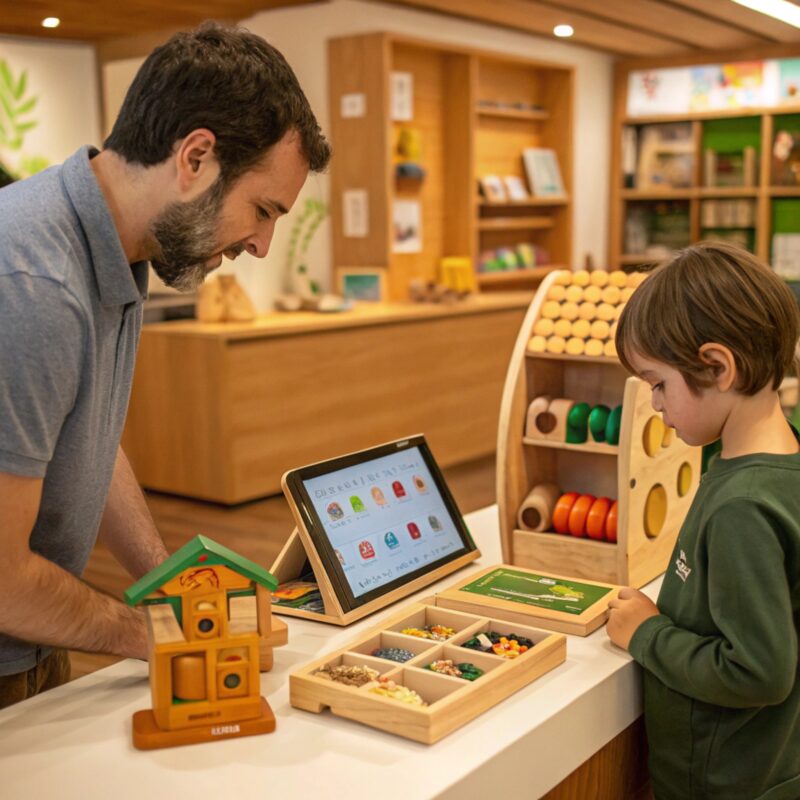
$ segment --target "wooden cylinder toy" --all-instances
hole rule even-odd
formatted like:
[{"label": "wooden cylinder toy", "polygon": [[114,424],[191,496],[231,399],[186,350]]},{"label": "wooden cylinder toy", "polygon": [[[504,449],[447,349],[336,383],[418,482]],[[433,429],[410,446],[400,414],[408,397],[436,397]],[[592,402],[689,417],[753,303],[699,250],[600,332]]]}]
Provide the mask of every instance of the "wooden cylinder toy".
[{"label": "wooden cylinder toy", "polygon": [[578,270],[573,273],[573,284],[579,286],[584,287],[590,284],[590,273],[586,270]]},{"label": "wooden cylinder toy", "polygon": [[604,341],[596,338],[592,338],[587,341],[586,345],[585,354],[589,356],[602,356],[604,349]]},{"label": "wooden cylinder toy", "polygon": [[609,274],[606,270],[600,269],[595,269],[590,274],[590,280],[591,284],[599,287],[603,287],[607,285],[609,281]]},{"label": "wooden cylinder toy", "polygon": [[565,350],[566,342],[564,338],[556,335],[553,335],[547,338],[546,351],[549,353],[557,355],[563,354]]},{"label": "wooden cylinder toy", "polygon": [[568,416],[575,404],[573,400],[558,398],[551,401],[547,412],[551,419],[550,423],[552,427],[547,437],[554,441],[567,442],[567,420]]},{"label": "wooden cylinder toy", "polygon": [[609,275],[609,280],[610,284],[617,287],[621,289],[626,286],[627,282],[627,277],[625,273],[621,270],[614,270]]},{"label": "wooden cylinder toy", "polygon": [[547,425],[547,419],[541,415],[545,415],[552,399],[548,396],[540,396],[535,398],[529,405],[526,416],[525,436],[528,438],[544,438],[548,432],[539,427]]},{"label": "wooden cylinder toy", "polygon": [[565,299],[566,293],[566,287],[555,282],[548,291],[547,298],[549,300],[553,300],[561,302]]},{"label": "wooden cylinder toy", "polygon": [[577,337],[585,340],[590,334],[590,329],[591,325],[589,321],[585,319],[579,319],[572,323],[571,333],[573,337]]},{"label": "wooden cylinder toy", "polygon": [[579,307],[575,302],[566,301],[561,304],[561,318],[570,321],[570,322],[578,317]]},{"label": "wooden cylinder toy", "polygon": [[172,692],[175,697],[181,700],[202,700],[206,699],[205,655],[181,655],[172,658]]},{"label": "wooden cylinder toy", "polygon": [[538,484],[528,495],[523,502],[518,512],[517,518],[519,529],[537,532],[547,531],[551,529],[555,505],[561,493],[559,488],[553,484]]},{"label": "wooden cylinder toy", "polygon": [[553,528],[558,533],[565,534],[569,532],[569,517],[573,506],[579,497],[576,492],[571,492],[561,495],[557,501],[553,512],[552,519]]},{"label": "wooden cylinder toy", "polygon": [[597,498],[592,495],[585,494],[578,497],[571,508],[568,519],[568,525],[569,533],[575,537],[581,537],[585,536],[586,530],[586,524],[589,511]]}]

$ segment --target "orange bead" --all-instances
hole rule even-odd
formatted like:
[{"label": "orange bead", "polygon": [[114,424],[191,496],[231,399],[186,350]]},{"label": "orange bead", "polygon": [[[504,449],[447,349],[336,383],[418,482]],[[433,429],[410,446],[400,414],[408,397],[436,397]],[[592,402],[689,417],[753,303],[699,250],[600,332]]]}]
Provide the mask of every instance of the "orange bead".
[{"label": "orange bead", "polygon": [[607,515],[612,502],[608,497],[598,497],[588,512],[586,524],[586,533],[589,538],[600,540],[604,539],[604,530]]},{"label": "orange bead", "polygon": [[553,513],[553,526],[556,532],[564,534],[569,532],[569,521],[570,513],[574,504],[578,498],[578,494],[574,492],[562,494],[556,503]]},{"label": "orange bead", "polygon": [[605,529],[605,538],[610,542],[617,542],[618,502],[614,501],[610,508],[606,518]]},{"label": "orange bead", "polygon": [[596,499],[593,495],[581,495],[575,502],[571,508],[568,520],[569,533],[573,536],[578,537],[583,537],[586,533],[586,522],[589,511]]}]

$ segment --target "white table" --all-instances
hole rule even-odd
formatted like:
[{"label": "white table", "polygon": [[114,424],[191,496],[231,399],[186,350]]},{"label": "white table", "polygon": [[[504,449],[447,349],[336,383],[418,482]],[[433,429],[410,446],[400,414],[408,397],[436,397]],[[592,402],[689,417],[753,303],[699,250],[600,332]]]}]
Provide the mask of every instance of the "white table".
[{"label": "white table", "polygon": [[[473,798],[507,794],[509,775],[523,782],[525,798],[536,798],[551,789],[642,714],[639,669],[627,654],[611,645],[603,628],[586,638],[568,636],[566,662],[433,746],[426,746],[324,713],[318,716],[290,707],[287,673],[321,654],[347,644],[358,633],[398,610],[407,600],[345,629],[289,618],[289,645],[276,649],[273,671],[262,675],[261,687],[278,719],[274,734],[162,750],[136,751],[131,744],[131,715],[151,704],[145,663],[126,660],[0,712],[0,799],[55,798],[62,800],[159,800],[163,798],[296,799],[345,797],[349,800],[419,800],[423,798]],[[484,556],[467,571],[501,562],[496,506],[467,515],[467,523]],[[465,571],[419,593],[427,596],[455,582]],[[655,598],[660,580],[644,590]]]}]

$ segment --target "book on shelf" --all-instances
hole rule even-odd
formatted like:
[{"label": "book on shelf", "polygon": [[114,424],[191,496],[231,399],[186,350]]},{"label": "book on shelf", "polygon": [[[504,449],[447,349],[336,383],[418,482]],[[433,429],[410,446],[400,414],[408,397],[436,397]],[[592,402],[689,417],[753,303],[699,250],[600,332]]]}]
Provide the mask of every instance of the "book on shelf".
[{"label": "book on shelf", "polygon": [[800,280],[800,233],[778,233],[773,235],[772,246],[773,255],[772,262],[773,270],[787,280]]},{"label": "book on shelf", "polygon": [[523,152],[523,160],[531,193],[534,197],[555,197],[564,195],[565,191],[556,154],[554,150],[547,148],[526,148]]},{"label": "book on shelf", "polygon": [[644,190],[667,188],[685,188],[692,185],[695,155],[691,124],[682,123],[644,125],[641,134],[635,180],[637,189]]},{"label": "book on shelf", "polygon": [[754,227],[756,217],[754,200],[749,199],[735,199],[731,200],[704,200],[701,205],[701,226],[705,228],[747,228]]},{"label": "book on shelf", "polygon": [[747,146],[740,151],[722,152],[709,148],[704,151],[704,182],[706,187],[755,187],[757,182],[757,153],[755,147]]}]

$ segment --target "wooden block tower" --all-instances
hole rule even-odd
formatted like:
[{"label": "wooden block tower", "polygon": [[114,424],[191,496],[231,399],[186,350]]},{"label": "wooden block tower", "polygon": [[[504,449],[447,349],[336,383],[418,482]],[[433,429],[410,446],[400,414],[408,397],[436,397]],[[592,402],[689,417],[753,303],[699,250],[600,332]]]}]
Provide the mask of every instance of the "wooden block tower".
[{"label": "wooden block tower", "polygon": [[277,580],[266,570],[206,537],[198,536],[124,592],[128,605],[143,604],[147,614],[152,708],[133,714],[133,742],[138,749],[148,749],[270,732],[275,728],[275,717],[260,691],[259,670],[272,667],[272,647],[287,643],[286,624],[272,617],[270,593],[277,588]]},{"label": "wooden block tower", "polygon": [[649,385],[635,377],[629,377],[619,362],[614,345],[615,326],[623,307],[646,274],[601,271],[563,271],[551,273],[542,283],[528,311],[513,352],[502,399],[498,445],[497,491],[504,561],[526,567],[569,576],[640,587],[665,570],[678,533],[699,482],[702,450],[682,444],[651,407]]}]

